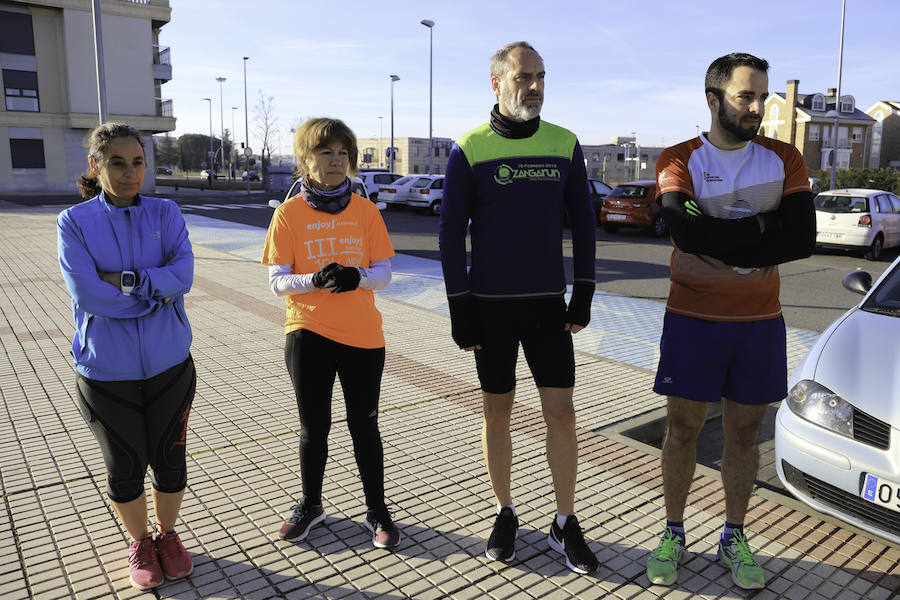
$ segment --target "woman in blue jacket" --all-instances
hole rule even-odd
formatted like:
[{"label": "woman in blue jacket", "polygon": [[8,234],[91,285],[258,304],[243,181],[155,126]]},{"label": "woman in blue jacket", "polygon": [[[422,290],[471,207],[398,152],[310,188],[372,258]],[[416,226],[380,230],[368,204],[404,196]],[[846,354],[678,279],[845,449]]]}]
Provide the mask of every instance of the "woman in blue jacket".
[{"label": "woman in blue jacket", "polygon": [[[142,138],[137,130],[123,123],[106,123],[93,130],[87,140],[90,168],[78,183],[85,201],[62,212],[58,218],[58,253],[62,273],[71,296],[76,330],[72,350],[77,372],[77,405],[101,448],[108,474],[108,499],[132,539],[129,548],[131,585],[142,590],[158,586],[165,578],[178,579],[192,573],[192,561],[174,529],[186,483],[185,437],[197,377],[189,351],[192,337],[182,297],[190,290],[193,276],[193,255],[182,213],[173,201],[139,195],[146,169]],[[148,511],[143,479],[150,465],[157,538],[148,530]]]}]

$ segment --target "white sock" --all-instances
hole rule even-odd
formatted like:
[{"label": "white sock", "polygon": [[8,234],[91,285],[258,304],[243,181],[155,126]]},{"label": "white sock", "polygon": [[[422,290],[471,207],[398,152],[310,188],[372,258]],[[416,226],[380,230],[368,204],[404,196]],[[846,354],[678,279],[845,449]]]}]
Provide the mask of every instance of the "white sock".
[{"label": "white sock", "polygon": [[513,512],[513,514],[517,516],[517,515],[514,504],[510,504],[506,506],[503,506],[497,505],[497,512],[498,516],[499,514],[503,508],[510,508]]},{"label": "white sock", "polygon": [[558,526],[558,527],[563,528],[565,525],[566,521],[568,518],[568,516],[557,513],[556,518],[556,522]]}]

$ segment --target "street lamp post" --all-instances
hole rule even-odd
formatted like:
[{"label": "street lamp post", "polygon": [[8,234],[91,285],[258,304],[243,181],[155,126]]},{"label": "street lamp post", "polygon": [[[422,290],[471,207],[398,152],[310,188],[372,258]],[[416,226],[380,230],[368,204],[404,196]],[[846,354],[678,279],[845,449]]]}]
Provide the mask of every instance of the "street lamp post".
[{"label": "street lamp post", "polygon": [[432,124],[432,83],[433,61],[432,55],[433,43],[433,28],[435,24],[433,20],[424,19],[419,22],[429,29],[429,151],[428,172],[430,175],[433,171],[432,163],[434,154],[433,149]]},{"label": "street lamp post", "polygon": [[232,175],[232,179],[234,179],[236,172],[237,156],[237,152],[235,138],[234,111],[239,109],[236,105],[231,107],[232,127],[231,131],[232,139],[232,151],[230,157],[232,167],[231,169]]},{"label": "street lamp post", "polygon": [[394,144],[394,105],[393,96],[394,82],[400,79],[398,75],[390,75],[391,87],[390,89],[391,93],[391,104],[390,108],[391,112],[391,144],[389,149],[390,161],[390,172],[394,172],[394,161],[395,157]]},{"label": "street lamp post", "polygon": [[838,77],[835,101],[835,116],[832,134],[831,164],[830,181],[829,189],[835,189],[836,185],[836,167],[838,155],[838,135],[840,116],[842,60],[843,52],[844,24],[845,20],[846,0],[843,0],[842,5],[841,27],[839,51]]},{"label": "street lamp post", "polygon": [[220,141],[220,151],[222,167],[224,170],[224,126],[223,103],[223,90],[222,85],[226,78],[224,77],[216,77],[216,81],[220,83],[220,130],[221,134]]},{"label": "street lamp post", "polygon": [[378,150],[379,162],[378,166],[381,167],[383,164],[382,146],[383,134],[383,117],[379,115],[379,133]]},{"label": "street lamp post", "polygon": [[245,131],[245,170],[248,172],[247,183],[247,195],[249,198],[250,192],[250,178],[249,174],[250,170],[249,167],[250,153],[246,151],[249,147],[248,124],[247,101],[247,88],[246,67],[249,57],[245,56],[243,58],[243,72],[244,94]]},{"label": "street lamp post", "polygon": [[[202,100],[206,100],[209,104],[209,151],[208,156],[211,162],[214,156],[213,145],[212,115],[212,102],[211,98],[205,97]],[[210,164],[207,168],[214,168]]]}]

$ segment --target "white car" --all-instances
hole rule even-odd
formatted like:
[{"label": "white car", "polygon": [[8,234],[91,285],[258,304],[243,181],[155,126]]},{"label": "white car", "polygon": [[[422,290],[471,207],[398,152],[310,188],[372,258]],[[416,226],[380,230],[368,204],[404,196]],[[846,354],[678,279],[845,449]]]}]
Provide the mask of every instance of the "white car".
[{"label": "white car", "polygon": [[414,207],[427,209],[427,211],[434,215],[440,215],[444,185],[444,176],[426,175],[420,177],[411,185],[407,194],[407,202],[409,206]]},{"label": "white car", "polygon": [[[375,202],[369,195],[360,177],[356,177],[351,180],[351,192],[352,192],[366,199],[374,202],[379,210],[384,210],[387,206],[382,202]],[[268,202],[269,206],[273,208],[277,208],[281,204],[299,193],[300,187],[300,178],[296,178],[282,200],[273,199]]]},{"label": "white car", "polygon": [[862,270],[851,273],[843,281],[846,288],[865,295],[861,302],[833,323],[821,336],[791,376],[788,395],[777,412],[775,432],[777,474],[789,492],[810,506],[900,545],[900,261],[898,257],[873,286],[871,276]]},{"label": "white car", "polygon": [[867,260],[879,259],[882,249],[900,245],[900,199],[894,194],[880,190],[851,188],[839,190],[831,190],[818,194],[814,199],[817,227],[816,245],[825,247],[862,249]]},{"label": "white car", "polygon": [[380,186],[388,185],[401,178],[402,176],[398,174],[384,171],[361,171],[358,176],[364,184],[367,190],[369,198],[375,202],[378,198]]},{"label": "white car", "polygon": [[407,205],[407,197],[410,186],[418,179],[418,176],[412,175],[410,176],[405,176],[388,185],[384,185],[379,188],[378,195],[378,199],[384,202],[388,205],[403,206]]}]

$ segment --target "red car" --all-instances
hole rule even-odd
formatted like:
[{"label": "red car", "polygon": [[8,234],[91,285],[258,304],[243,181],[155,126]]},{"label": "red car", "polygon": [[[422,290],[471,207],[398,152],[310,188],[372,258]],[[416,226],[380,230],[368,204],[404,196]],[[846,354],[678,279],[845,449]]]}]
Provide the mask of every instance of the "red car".
[{"label": "red car", "polygon": [[653,179],[624,183],[617,186],[603,198],[603,204],[598,219],[604,230],[610,233],[614,233],[623,225],[634,226],[646,228],[656,237],[662,237],[667,233],[667,229],[660,213],[660,205],[656,198],[656,183]]}]

